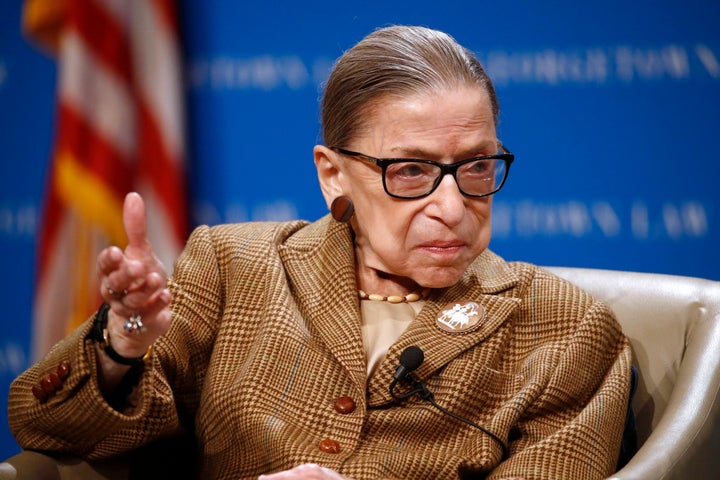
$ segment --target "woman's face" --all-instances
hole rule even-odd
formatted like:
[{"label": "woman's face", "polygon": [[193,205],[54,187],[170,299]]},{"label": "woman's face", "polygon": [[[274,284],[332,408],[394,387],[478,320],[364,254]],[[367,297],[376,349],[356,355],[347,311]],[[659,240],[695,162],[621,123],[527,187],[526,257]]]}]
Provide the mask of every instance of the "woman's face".
[{"label": "woman's face", "polygon": [[[392,198],[383,190],[381,168],[318,146],[316,157],[325,155],[336,169],[335,190],[323,188],[328,204],[341,193],[351,198],[355,207],[355,214],[351,220],[355,235],[358,278],[361,287],[370,288],[378,283],[375,278],[406,278],[423,287],[441,288],[455,284],[469,265],[490,244],[491,197],[473,198],[462,196],[452,175],[445,176],[435,191],[427,197],[412,200]],[[362,135],[344,148],[379,158],[417,158],[452,163],[476,156],[496,154],[498,147],[494,119],[488,94],[481,88],[464,87],[455,90],[420,94],[404,98],[383,98],[371,109]]]}]

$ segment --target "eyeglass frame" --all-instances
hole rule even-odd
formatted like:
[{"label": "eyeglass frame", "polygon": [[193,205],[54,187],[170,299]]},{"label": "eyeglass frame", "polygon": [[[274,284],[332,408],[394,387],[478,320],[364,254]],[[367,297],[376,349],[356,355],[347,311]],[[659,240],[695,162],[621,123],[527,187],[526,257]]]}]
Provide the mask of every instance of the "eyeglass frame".
[{"label": "eyeglass frame", "polygon": [[[379,158],[335,146],[329,147],[332,150],[343,155],[365,161],[373,164],[381,168],[382,172],[381,174],[383,186],[386,194],[394,198],[403,199],[415,199],[427,197],[435,191],[446,175],[450,174],[454,179],[459,191],[466,197],[475,198],[487,197],[496,193],[502,189],[509,175],[510,168],[514,160],[514,154],[507,149],[503,144],[498,144],[499,148],[506,153],[501,153],[493,155],[474,157],[449,164],[442,163],[430,160],[413,158]],[[434,182],[430,190],[424,194],[413,196],[401,196],[390,192],[387,187],[386,180],[386,172],[389,165],[403,162],[420,163],[436,166],[440,169],[440,173]],[[477,195],[467,193],[463,190],[458,181],[456,175],[458,168],[464,165],[479,160],[503,160],[506,164],[505,174],[499,186],[491,192]]]}]

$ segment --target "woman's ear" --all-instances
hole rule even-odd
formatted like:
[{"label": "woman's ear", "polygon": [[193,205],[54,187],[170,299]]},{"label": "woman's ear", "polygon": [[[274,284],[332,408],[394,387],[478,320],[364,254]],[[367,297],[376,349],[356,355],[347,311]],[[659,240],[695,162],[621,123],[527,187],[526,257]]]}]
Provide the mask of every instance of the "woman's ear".
[{"label": "woman's ear", "polygon": [[313,150],[314,156],[314,161],[317,171],[320,187],[328,208],[330,208],[334,199],[344,194],[341,182],[343,174],[339,168],[337,155],[330,149],[322,145],[316,145]]}]

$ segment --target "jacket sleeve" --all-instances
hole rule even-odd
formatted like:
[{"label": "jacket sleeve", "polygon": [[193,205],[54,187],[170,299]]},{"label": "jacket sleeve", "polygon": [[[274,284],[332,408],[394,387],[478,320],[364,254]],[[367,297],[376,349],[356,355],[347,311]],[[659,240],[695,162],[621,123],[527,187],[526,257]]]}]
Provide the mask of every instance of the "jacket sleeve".
[{"label": "jacket sleeve", "polygon": [[[179,434],[192,423],[217,326],[222,300],[218,263],[208,227],[199,227],[192,235],[184,251],[178,259],[169,286],[173,294],[171,327],[169,331],[155,342],[151,360],[144,366],[130,371],[126,377],[130,393],[118,403],[109,403],[99,391],[95,347],[92,340],[86,339],[91,327],[91,318],[54,347],[43,359],[19,376],[11,385],[8,408],[8,420],[12,432],[21,447],[28,449],[46,450],[79,455],[88,459],[103,458],[136,448],[159,438]],[[69,374],[46,400],[39,400],[32,392],[33,387],[41,384],[42,378],[55,371],[62,362],[69,366]]]},{"label": "jacket sleeve", "polygon": [[511,433],[509,458],[495,469],[489,477],[493,479],[552,479],[569,478],[598,479],[605,478],[615,470],[628,407],[631,372],[631,352],[629,343],[609,308],[600,302],[594,302],[587,311],[562,350],[545,386],[521,415]]}]

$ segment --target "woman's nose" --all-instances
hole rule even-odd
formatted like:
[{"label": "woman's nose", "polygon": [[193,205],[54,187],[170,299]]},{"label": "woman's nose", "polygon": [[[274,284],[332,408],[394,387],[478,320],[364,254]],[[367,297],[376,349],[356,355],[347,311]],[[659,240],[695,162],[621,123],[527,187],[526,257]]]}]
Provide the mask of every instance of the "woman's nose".
[{"label": "woman's nose", "polygon": [[448,174],[444,176],[437,188],[430,196],[431,200],[431,214],[436,216],[442,221],[450,226],[455,226],[461,222],[466,212],[465,197],[460,191],[458,186],[453,176]]}]

